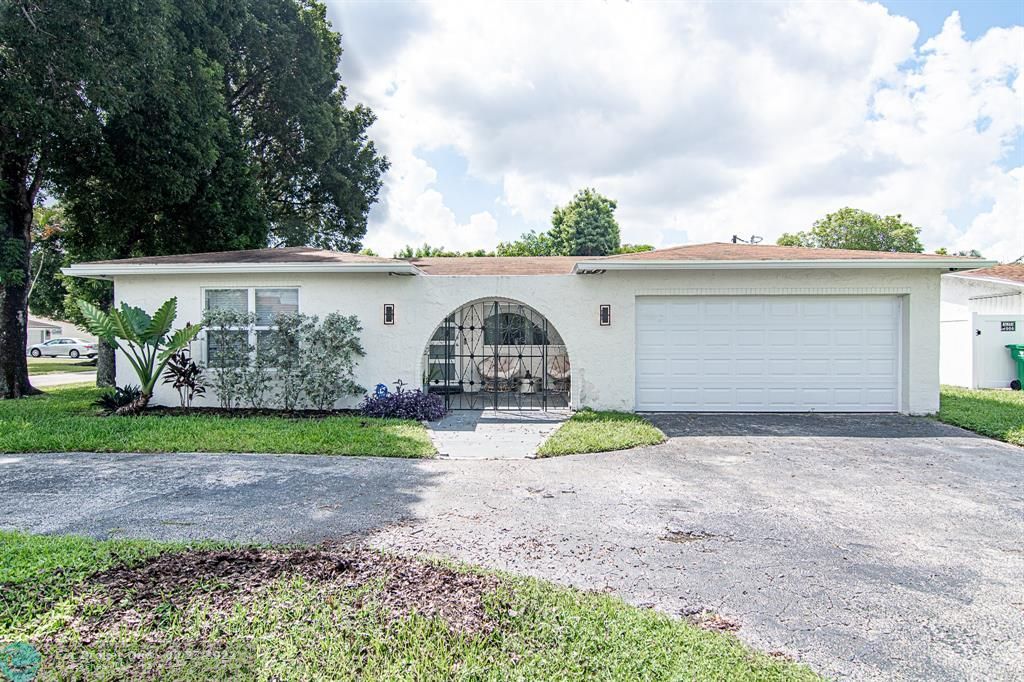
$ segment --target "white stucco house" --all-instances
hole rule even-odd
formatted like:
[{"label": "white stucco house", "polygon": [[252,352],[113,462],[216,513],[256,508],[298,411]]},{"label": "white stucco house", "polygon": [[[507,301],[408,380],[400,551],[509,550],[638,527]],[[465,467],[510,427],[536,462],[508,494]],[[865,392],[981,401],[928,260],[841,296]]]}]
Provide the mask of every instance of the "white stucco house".
[{"label": "white stucco house", "polygon": [[29,317],[27,324],[27,346],[42,343],[56,337],[62,336],[62,329],[60,325],[52,321],[40,318]]},{"label": "white stucco house", "polygon": [[[717,243],[606,257],[474,258],[389,259],[305,248],[289,248],[142,258],[74,264],[66,274],[113,280],[116,300],[152,311],[172,295],[179,299],[178,323],[200,320],[206,307],[230,306],[255,312],[264,325],[280,310],[322,315],[335,311],[360,317],[366,351],[355,378],[366,387],[398,380],[442,394],[450,407],[511,409],[561,407],[648,411],[896,412],[926,414],[938,410],[940,278],[943,273],[992,265],[976,258]],[[176,395],[160,386],[154,402],[175,405]],[[134,381],[127,362],[118,363],[118,383]],[[213,349],[201,338],[193,354],[205,361]]]},{"label": "white stucco house", "polygon": [[1005,345],[1024,343],[1024,264],[1005,264],[992,267],[946,274],[942,277],[940,319],[941,328],[940,379],[942,383],[973,388],[1006,388],[1017,375],[1015,365]]}]

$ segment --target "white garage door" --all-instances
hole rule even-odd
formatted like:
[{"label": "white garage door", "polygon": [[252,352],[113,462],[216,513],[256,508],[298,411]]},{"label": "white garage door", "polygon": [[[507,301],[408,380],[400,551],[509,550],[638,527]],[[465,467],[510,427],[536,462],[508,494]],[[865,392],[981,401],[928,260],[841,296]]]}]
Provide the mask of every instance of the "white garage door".
[{"label": "white garage door", "polygon": [[638,297],[636,313],[636,393],[638,411],[796,411],[879,412],[898,410],[899,338],[900,303],[895,296],[680,296],[676,297]]}]

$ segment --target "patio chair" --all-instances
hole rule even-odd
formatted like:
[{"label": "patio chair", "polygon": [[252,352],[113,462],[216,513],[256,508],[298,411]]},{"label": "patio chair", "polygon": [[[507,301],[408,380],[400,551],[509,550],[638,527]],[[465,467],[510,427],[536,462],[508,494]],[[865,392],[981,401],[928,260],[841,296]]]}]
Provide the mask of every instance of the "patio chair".
[{"label": "patio chair", "polygon": [[487,357],[480,361],[478,368],[482,381],[484,391],[498,392],[511,391],[515,382],[518,378],[518,369],[515,359],[508,357]]},{"label": "patio chair", "polygon": [[548,375],[552,381],[552,385],[555,391],[562,392],[568,392],[570,381],[571,369],[568,357],[564,355],[556,355],[547,359],[547,371]]}]

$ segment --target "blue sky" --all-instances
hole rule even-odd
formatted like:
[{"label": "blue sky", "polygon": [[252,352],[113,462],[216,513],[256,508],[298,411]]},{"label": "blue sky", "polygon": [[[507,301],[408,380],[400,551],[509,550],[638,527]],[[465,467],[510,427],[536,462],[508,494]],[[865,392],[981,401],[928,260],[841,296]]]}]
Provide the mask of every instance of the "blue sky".
[{"label": "blue sky", "polygon": [[899,213],[922,228],[926,248],[981,249],[986,255],[1009,260],[1024,254],[1024,2],[770,2],[730,3],[508,3],[484,6],[449,3],[387,3],[329,0],[329,17],[343,35],[342,73],[352,101],[366,102],[379,116],[371,135],[393,162],[380,199],[372,214],[366,244],[387,255],[405,244],[428,242],[457,249],[490,248],[529,229],[547,229],[552,208],[569,200],[576,189],[590,185],[616,199],[623,240],[657,245],[727,240],[733,234],[757,234],[772,242],[783,232],[805,229],[818,217],[848,204],[883,214]]},{"label": "blue sky", "polygon": [[963,29],[966,37],[971,40],[979,38],[989,29],[995,27],[1006,27],[1024,25],[1024,2],[1011,0],[891,0],[880,3],[893,13],[908,17],[916,23],[920,30],[919,44],[939,33],[946,18],[954,11],[959,12]]}]

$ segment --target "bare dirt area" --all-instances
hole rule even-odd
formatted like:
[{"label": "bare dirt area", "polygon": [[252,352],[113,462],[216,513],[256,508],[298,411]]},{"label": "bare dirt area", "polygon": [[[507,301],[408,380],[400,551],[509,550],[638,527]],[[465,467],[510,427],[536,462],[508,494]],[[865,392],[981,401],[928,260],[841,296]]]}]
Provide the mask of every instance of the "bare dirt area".
[{"label": "bare dirt area", "polygon": [[184,607],[200,592],[206,605],[215,611],[228,612],[235,604],[252,598],[277,579],[295,576],[324,588],[353,589],[379,585],[372,598],[397,619],[414,613],[442,619],[452,630],[469,633],[489,632],[495,626],[484,610],[483,596],[498,587],[497,577],[460,571],[437,564],[378,552],[366,548],[325,544],[317,547],[289,549],[237,548],[166,553],[133,567],[120,566],[92,576],[81,587],[88,596],[86,605],[109,604],[96,617],[82,616],[73,627],[86,639],[121,626],[133,627],[150,622],[166,607]]}]

